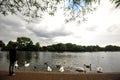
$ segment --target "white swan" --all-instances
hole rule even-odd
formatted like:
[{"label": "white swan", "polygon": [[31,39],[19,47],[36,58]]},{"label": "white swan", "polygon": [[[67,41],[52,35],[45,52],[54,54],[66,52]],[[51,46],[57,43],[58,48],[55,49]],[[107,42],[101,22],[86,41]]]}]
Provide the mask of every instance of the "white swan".
[{"label": "white swan", "polygon": [[47,71],[51,72],[52,70],[52,69],[49,65],[47,68]]},{"label": "white swan", "polygon": [[15,69],[16,68],[19,66],[16,60],[14,67],[15,65]]},{"label": "white swan", "polygon": [[30,63],[27,63],[26,60],[24,66],[27,67],[31,66],[30,65]]},{"label": "white swan", "polygon": [[64,72],[64,67],[62,65],[59,70],[60,72]]},{"label": "white swan", "polygon": [[97,67],[97,71],[98,73],[102,73],[103,72],[103,68],[101,67]]}]

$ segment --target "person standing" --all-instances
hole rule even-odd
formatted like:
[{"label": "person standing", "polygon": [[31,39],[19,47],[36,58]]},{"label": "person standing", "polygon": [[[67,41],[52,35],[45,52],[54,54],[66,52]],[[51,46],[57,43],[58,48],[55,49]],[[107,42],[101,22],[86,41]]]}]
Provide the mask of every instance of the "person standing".
[{"label": "person standing", "polygon": [[9,62],[10,60],[9,69],[9,76],[15,75],[14,70],[14,66],[17,59],[16,56],[17,51],[16,51],[18,47],[15,43],[10,50],[9,53]]}]

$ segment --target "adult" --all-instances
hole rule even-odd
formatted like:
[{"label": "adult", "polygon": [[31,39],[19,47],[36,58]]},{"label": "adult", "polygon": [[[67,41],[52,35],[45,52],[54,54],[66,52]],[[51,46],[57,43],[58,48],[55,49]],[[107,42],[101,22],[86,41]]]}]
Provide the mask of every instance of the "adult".
[{"label": "adult", "polygon": [[9,62],[10,60],[9,69],[9,76],[15,75],[14,70],[15,63],[17,59],[16,56],[17,51],[16,51],[18,47],[15,43],[10,50],[9,53]]}]

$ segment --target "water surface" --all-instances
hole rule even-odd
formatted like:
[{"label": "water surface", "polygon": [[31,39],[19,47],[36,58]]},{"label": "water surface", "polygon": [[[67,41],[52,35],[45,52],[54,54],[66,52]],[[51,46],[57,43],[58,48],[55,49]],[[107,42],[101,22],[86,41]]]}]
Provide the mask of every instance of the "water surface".
[{"label": "water surface", "polygon": [[[19,70],[24,70],[28,69],[26,70],[41,71],[46,71],[46,65],[45,67],[44,63],[48,63],[48,64],[53,70],[54,71],[58,71],[58,68],[56,68],[56,65],[60,65],[64,66],[65,70],[65,71],[70,72],[76,72],[76,67],[83,67],[84,64],[89,64],[87,65],[91,64],[92,66],[92,72],[96,72],[96,68],[98,67],[102,67],[104,72],[120,72],[120,57],[119,59],[120,55],[120,52],[65,52],[61,53],[55,52],[25,52],[21,51],[23,52],[17,52],[18,63],[19,65]],[[9,62],[9,57],[8,52],[0,52],[0,70],[8,70]],[[29,64],[30,62],[30,66],[26,68],[24,67],[24,63],[26,60]],[[86,70],[89,72],[89,69]]]}]

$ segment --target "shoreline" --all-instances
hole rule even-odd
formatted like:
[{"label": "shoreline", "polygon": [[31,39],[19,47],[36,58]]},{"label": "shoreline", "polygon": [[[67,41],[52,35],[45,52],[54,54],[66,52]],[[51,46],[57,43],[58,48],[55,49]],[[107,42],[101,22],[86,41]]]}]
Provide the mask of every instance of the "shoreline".
[{"label": "shoreline", "polygon": [[8,76],[8,72],[7,70],[5,71],[1,71],[0,69],[0,79],[3,80],[120,80],[120,73],[81,73],[67,72],[51,72],[43,71],[45,72],[41,71],[39,72],[33,71],[15,71],[16,76],[15,74],[15,76]]},{"label": "shoreline", "polygon": [[[13,70],[16,72],[23,72],[36,73],[58,73],[63,74],[61,73],[72,74],[120,74],[120,72],[104,72],[100,73],[94,72],[89,72],[83,73],[85,72],[67,72],[63,71],[65,72],[54,71],[48,72],[50,71],[43,71],[37,70],[39,71],[35,70]],[[8,72],[8,70],[0,70],[0,72]]]}]

